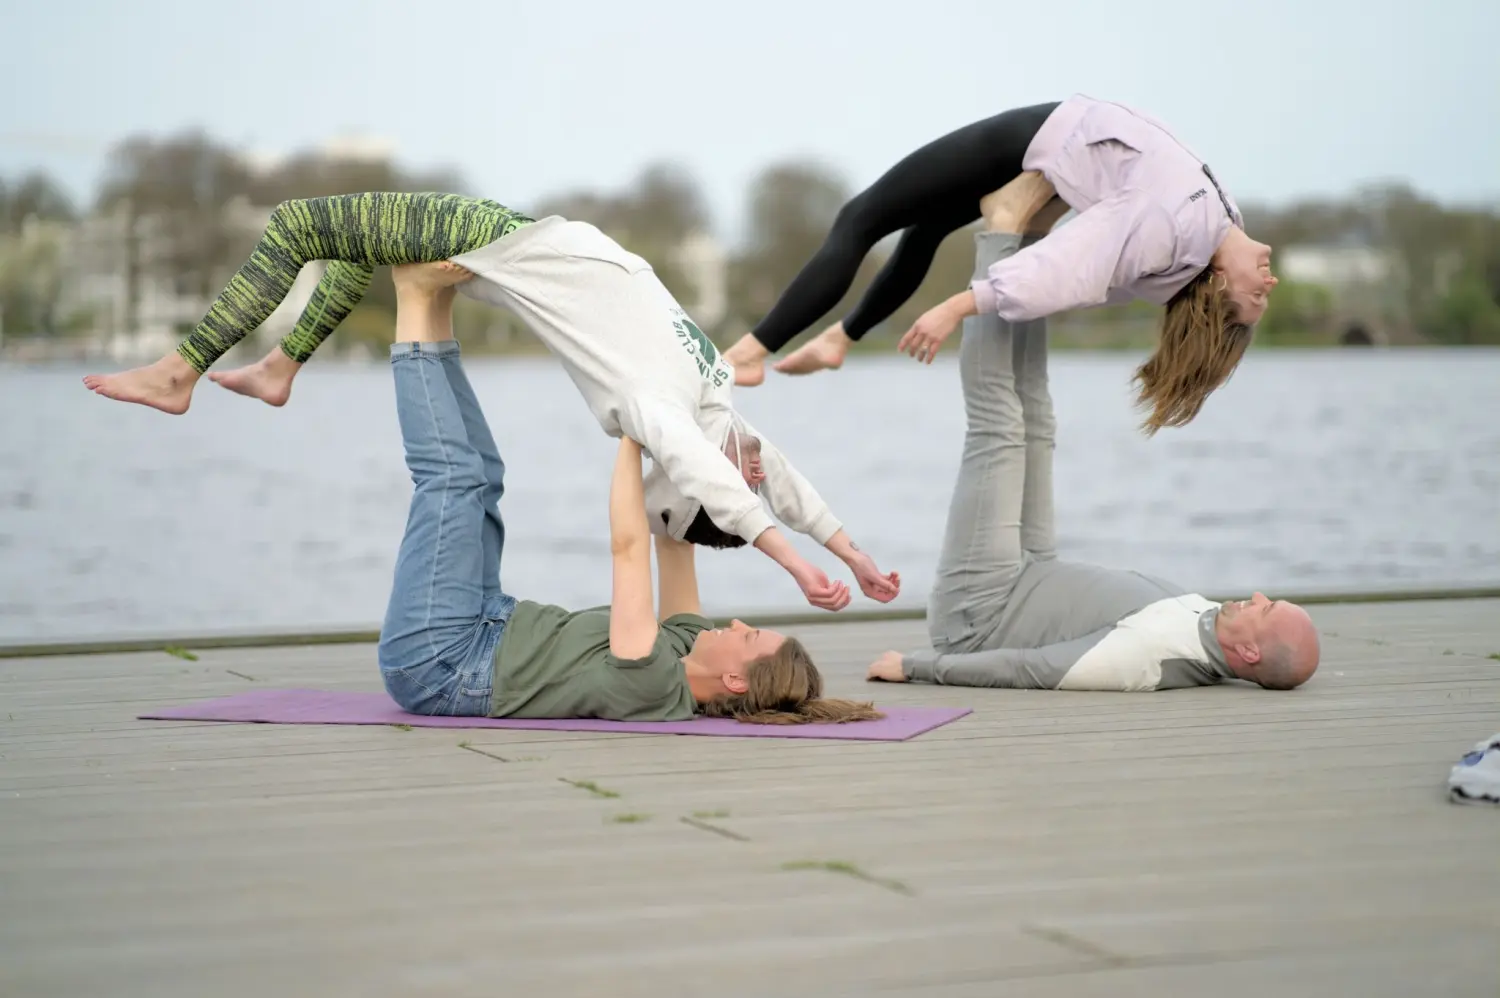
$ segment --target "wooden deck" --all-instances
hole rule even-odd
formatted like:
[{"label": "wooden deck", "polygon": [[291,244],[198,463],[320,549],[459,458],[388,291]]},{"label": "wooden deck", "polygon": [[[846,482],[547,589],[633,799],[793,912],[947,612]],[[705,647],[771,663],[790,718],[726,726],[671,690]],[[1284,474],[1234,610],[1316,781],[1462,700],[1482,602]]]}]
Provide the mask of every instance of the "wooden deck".
[{"label": "wooden deck", "polygon": [[197,662],[155,653],[0,660],[0,993],[8,998],[312,996],[834,996],[1312,996],[1493,997],[1500,993],[1500,810],[1447,804],[1443,783],[1457,756],[1500,728],[1500,599],[1313,607],[1326,633],[1324,667],[1310,686],[1289,695],[1232,687],[1133,696],[865,686],[862,666],[879,650],[922,643],[920,622],[799,626],[839,694],[872,695],[885,702],[973,705],[974,715],[905,744],[140,722],[138,710],[268,685],[379,689],[370,645],[204,651]]}]

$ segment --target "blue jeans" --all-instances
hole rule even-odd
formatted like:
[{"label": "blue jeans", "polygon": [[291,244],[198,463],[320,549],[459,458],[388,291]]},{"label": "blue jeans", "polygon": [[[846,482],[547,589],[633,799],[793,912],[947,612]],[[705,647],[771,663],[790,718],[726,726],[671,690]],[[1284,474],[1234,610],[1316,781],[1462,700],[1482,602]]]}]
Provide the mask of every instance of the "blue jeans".
[{"label": "blue jeans", "polygon": [[380,638],[378,659],[387,692],[406,712],[431,715],[485,716],[490,706],[494,655],[517,601],[501,590],[499,572],[505,534],[497,503],[503,494],[504,466],[477,399],[462,368],[457,341],[396,344],[390,349],[398,417],[414,489],[407,524],[396,562],[392,591]]}]

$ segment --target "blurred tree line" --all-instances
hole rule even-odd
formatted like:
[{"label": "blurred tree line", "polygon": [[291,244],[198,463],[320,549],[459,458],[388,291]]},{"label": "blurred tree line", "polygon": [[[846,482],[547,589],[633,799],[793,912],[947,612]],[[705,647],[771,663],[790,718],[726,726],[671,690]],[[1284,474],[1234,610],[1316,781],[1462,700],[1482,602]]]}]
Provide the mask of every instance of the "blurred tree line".
[{"label": "blurred tree line", "polygon": [[1385,252],[1394,263],[1394,271],[1357,290],[1363,301],[1341,302],[1325,287],[1283,280],[1273,296],[1260,330],[1268,339],[1288,339],[1336,320],[1341,313],[1358,321],[1371,320],[1414,332],[1417,336],[1443,345],[1500,344],[1500,212],[1493,207],[1447,207],[1401,183],[1368,188],[1345,200],[1309,200],[1280,207],[1247,207],[1244,212],[1248,231],[1274,247],[1317,246],[1370,247]]},{"label": "blurred tree line", "polygon": [[46,176],[37,172],[10,184],[0,177],[0,332],[7,328],[54,335],[68,330],[70,324],[58,313],[63,281],[64,232],[76,219],[76,210],[65,193]]},{"label": "blurred tree line", "polygon": [[[0,318],[11,333],[62,336],[90,329],[88,310],[61,308],[72,273],[68,251],[97,230],[117,234],[126,299],[124,328],[135,328],[141,287],[149,277],[206,304],[248,255],[272,207],[283,200],[371,190],[472,192],[454,172],[414,173],[383,159],[305,153],[261,169],[199,131],[162,138],[133,137],[114,147],[95,203],[77,207],[47,176],[33,175],[0,186]],[[1331,326],[1352,309],[1369,320],[1403,325],[1441,344],[1500,343],[1500,212],[1444,206],[1405,187],[1385,187],[1337,201],[1321,200],[1278,207],[1245,207],[1248,230],[1280,249],[1296,246],[1365,246],[1383,252],[1398,263],[1394,275],[1350,299],[1327,287],[1282,281],[1260,333],[1269,342],[1331,341]],[[724,248],[722,314],[704,323],[723,343],[753,326],[821,244],[839,208],[854,193],[837,173],[813,161],[772,164],[755,178],[746,194],[746,230],[739,245]],[[693,178],[670,164],[652,164],[622,191],[561,193],[534,205],[514,205],[538,217],[554,213],[592,222],[652,263],[668,288],[689,308],[705,289],[683,247],[713,228],[705,196]],[[922,311],[966,285],[972,276],[972,226],[945,240],[921,289],[872,339],[901,334]],[[1053,325],[1061,346],[1078,341],[1098,346],[1148,343],[1157,310],[1139,303],[1122,309],[1093,310],[1059,317]],[[389,279],[378,273],[367,298],[336,335],[334,347],[388,342],[396,304]],[[518,322],[503,313],[461,297],[454,313],[459,336],[500,349],[515,349],[533,342]],[[889,239],[867,257],[849,294],[809,330],[810,334],[850,309],[884,261],[893,242]]]}]

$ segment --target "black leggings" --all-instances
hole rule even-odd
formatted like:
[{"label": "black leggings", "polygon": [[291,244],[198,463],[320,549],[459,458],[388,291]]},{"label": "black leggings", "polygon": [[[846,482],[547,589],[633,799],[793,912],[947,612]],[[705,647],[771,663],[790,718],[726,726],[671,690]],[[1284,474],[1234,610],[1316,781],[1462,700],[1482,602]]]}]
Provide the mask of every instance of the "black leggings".
[{"label": "black leggings", "polygon": [[1019,176],[1026,151],[1047,117],[1059,106],[1057,102],[1010,110],[947,134],[904,158],[875,182],[841,208],[824,243],[752,333],[773,354],[837,304],[851,284],[865,255],[881,238],[904,229],[894,253],[856,307],[844,318],[844,331],[855,341],[896,311],[919,288],[944,237],[980,217],[979,200]]}]

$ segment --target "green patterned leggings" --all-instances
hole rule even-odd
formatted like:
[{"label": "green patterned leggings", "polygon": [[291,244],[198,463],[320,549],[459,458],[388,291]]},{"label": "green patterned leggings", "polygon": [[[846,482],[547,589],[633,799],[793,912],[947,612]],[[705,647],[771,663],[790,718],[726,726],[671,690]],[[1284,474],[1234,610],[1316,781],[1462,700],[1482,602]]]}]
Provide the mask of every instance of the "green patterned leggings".
[{"label": "green patterned leggings", "polygon": [[533,220],[492,201],[447,194],[375,192],[284,202],[273,211],[269,224],[247,263],[235,275],[177,352],[201,374],[231,347],[265,320],[287,296],[303,265],[314,260],[331,261],[294,328],[279,344],[286,356],[304,363],[362,299],[372,278],[374,266],[435,262],[487,245]]}]

